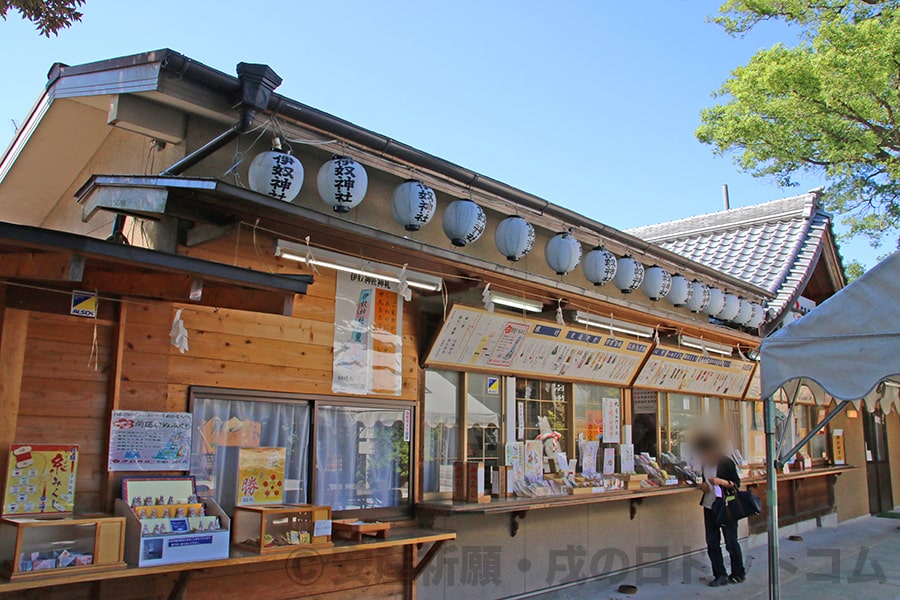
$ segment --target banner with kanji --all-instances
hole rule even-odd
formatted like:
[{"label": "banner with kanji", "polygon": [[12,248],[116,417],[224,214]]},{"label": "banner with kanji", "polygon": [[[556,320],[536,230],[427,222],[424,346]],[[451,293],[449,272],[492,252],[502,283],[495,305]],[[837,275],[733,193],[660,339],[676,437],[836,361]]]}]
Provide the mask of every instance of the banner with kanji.
[{"label": "banner with kanji", "polygon": [[400,395],[402,383],[402,313],[403,301],[397,292],[397,284],[373,275],[339,272],[337,277],[332,392],[360,395],[374,394],[383,395]]}]

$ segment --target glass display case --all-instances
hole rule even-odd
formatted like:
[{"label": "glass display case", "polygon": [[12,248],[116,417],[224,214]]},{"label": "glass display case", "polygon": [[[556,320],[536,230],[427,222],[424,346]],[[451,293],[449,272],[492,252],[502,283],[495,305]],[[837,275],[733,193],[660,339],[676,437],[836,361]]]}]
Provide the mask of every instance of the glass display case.
[{"label": "glass display case", "polygon": [[241,547],[263,553],[295,550],[298,546],[315,547],[332,547],[332,524],[330,507],[301,504],[295,505],[272,505],[257,505],[235,506],[232,527],[232,542]]},{"label": "glass display case", "polygon": [[125,530],[125,518],[103,515],[8,517],[0,519],[0,571],[6,578],[45,577],[51,575],[72,573],[92,569],[109,569],[126,567],[123,557]]}]

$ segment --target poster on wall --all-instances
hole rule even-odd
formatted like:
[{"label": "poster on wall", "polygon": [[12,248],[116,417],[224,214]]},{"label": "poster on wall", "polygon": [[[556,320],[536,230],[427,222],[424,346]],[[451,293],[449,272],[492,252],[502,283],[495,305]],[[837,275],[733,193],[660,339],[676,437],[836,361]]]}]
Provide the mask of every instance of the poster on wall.
[{"label": "poster on wall", "polygon": [[16,444],[10,446],[7,478],[3,510],[4,515],[40,514],[53,513],[68,513],[73,511],[79,449],[77,445]]},{"label": "poster on wall", "polygon": [[109,444],[108,471],[186,471],[190,469],[190,456],[192,425],[192,417],[191,413],[118,410],[112,413]]},{"label": "poster on wall", "polygon": [[241,448],[239,452],[238,465],[238,489],[236,505],[269,504],[277,504],[283,502],[285,464],[286,452],[284,447],[259,447],[255,448]]},{"label": "poster on wall", "polygon": [[337,272],[332,392],[360,395],[400,395],[402,383],[402,315],[403,301],[397,292],[397,285],[373,275]]},{"label": "poster on wall", "polygon": [[556,323],[537,321],[503,313],[489,313],[481,309],[458,305],[454,305],[436,337],[426,360],[426,365],[457,370],[469,368],[506,375],[512,373],[552,378],[558,381],[574,381],[626,386],[630,384],[651,347],[650,343],[619,337],[613,337],[604,329],[564,326]]}]

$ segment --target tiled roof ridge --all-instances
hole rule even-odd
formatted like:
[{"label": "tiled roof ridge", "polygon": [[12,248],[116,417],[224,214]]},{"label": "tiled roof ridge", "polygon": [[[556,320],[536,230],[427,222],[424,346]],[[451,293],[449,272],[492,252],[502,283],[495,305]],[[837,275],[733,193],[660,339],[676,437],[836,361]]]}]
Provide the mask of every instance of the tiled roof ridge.
[{"label": "tiled roof ridge", "polygon": [[757,223],[792,220],[800,217],[808,220],[817,212],[823,212],[819,202],[820,190],[813,190],[806,193],[757,204],[693,216],[671,221],[629,229],[628,233],[649,242],[657,243],[669,240],[696,237],[707,233],[749,228]]}]

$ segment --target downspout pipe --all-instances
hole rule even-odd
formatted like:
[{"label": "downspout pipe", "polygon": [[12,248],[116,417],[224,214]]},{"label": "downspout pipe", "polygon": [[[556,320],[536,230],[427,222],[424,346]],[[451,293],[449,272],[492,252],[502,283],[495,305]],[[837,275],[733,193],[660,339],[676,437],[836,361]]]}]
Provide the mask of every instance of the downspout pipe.
[{"label": "downspout pipe", "polygon": [[[228,129],[159,173],[160,176],[177,176],[197,164],[241,135],[250,131],[258,113],[267,110],[273,92],[283,81],[268,65],[240,62],[236,68],[240,86],[240,97],[238,103],[240,111],[239,120]],[[125,215],[117,214],[114,221],[111,236],[106,240],[127,245],[128,241],[124,235]]]}]

